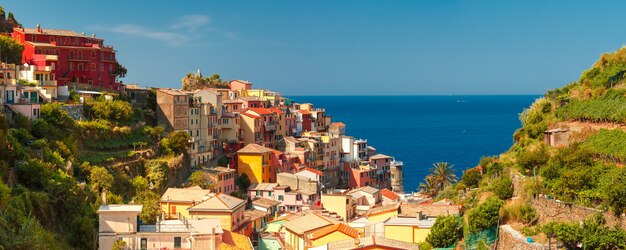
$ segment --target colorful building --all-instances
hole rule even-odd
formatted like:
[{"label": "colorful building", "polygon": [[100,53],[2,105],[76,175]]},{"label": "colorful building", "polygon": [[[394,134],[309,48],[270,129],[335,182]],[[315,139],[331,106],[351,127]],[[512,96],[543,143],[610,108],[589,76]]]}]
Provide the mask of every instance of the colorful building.
[{"label": "colorful building", "polygon": [[346,222],[352,219],[356,214],[357,209],[356,208],[356,202],[351,195],[344,194],[340,193],[335,193],[331,194],[321,194],[321,204],[323,208],[331,212],[333,212],[340,216],[342,221]]},{"label": "colorful building", "polygon": [[436,220],[436,218],[430,218],[422,219],[414,217],[394,217],[387,219],[384,223],[384,238],[402,241],[412,243],[419,243],[424,242]]},{"label": "colorful building", "polygon": [[12,37],[25,47],[22,53],[22,64],[35,65],[38,69],[49,67],[50,71],[48,81],[56,81],[59,86],[74,85],[81,85],[87,87],[99,87],[121,92],[122,84],[117,81],[115,72],[119,66],[115,56],[116,52],[113,47],[104,45],[104,41],[93,34],[90,36],[67,30],[42,29],[38,24],[36,28],[14,28]]},{"label": "colorful building", "polygon": [[360,235],[359,231],[343,223],[339,223],[337,224],[323,228],[312,233],[308,238],[311,247],[317,247],[326,245],[331,242],[334,242],[344,240],[355,239],[359,237]]},{"label": "colorful building", "polygon": [[327,219],[321,216],[314,213],[309,213],[305,215],[289,221],[282,225],[285,230],[284,239],[285,244],[287,248],[297,250],[302,250],[310,248],[310,243],[307,239],[311,233],[317,230],[333,225],[334,223]]},{"label": "colorful building", "polygon": [[239,175],[246,174],[252,184],[261,183],[271,183],[276,182],[276,171],[278,167],[271,165],[271,158],[272,150],[257,144],[249,144],[237,152],[237,169]]},{"label": "colorful building", "polygon": [[162,195],[159,203],[163,214],[165,219],[174,219],[185,218],[189,218],[187,208],[191,207],[209,198],[213,195],[210,190],[206,190],[196,186],[193,187],[185,188],[168,188],[164,194]]},{"label": "colorful building", "polygon": [[210,189],[216,193],[222,193],[229,194],[236,189],[235,181],[236,170],[224,167],[217,166],[219,167],[207,168],[202,170],[207,174],[207,176],[211,181],[214,186]]},{"label": "colorful building", "polygon": [[238,198],[223,194],[218,194],[193,206],[186,209],[192,219],[198,219],[215,218],[220,220],[220,223],[223,229],[236,232],[240,230],[245,221],[244,219],[245,201]]}]

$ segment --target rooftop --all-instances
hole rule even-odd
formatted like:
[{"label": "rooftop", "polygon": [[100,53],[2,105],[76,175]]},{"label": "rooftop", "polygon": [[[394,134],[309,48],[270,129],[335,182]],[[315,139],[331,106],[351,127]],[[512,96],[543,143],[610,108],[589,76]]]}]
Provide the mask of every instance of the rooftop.
[{"label": "rooftop", "polygon": [[263,153],[267,153],[272,152],[272,150],[263,146],[256,144],[252,143],[247,145],[246,146],[238,151],[236,152],[239,153],[259,153],[259,154]]},{"label": "rooftop", "polygon": [[218,247],[218,249],[223,250],[221,249],[232,250],[253,250],[253,248],[249,239],[249,238],[244,235],[237,233],[225,230],[223,234],[222,235],[222,242]]},{"label": "rooftop", "polygon": [[430,217],[436,217],[442,215],[455,215],[460,214],[462,209],[462,205],[437,205],[431,204],[425,203],[427,204],[421,203],[423,204],[401,204],[399,216],[403,216],[416,217],[417,213],[420,212],[424,215]]},{"label": "rooftop", "polygon": [[280,185],[276,183],[259,183],[257,184],[253,184],[247,189],[250,190],[258,190],[267,191],[271,191],[276,187]]},{"label": "rooftop", "polygon": [[321,216],[314,213],[308,213],[308,214],[294,219],[287,222],[283,224],[283,227],[300,235],[301,235],[312,230],[322,228],[327,226],[334,225],[330,221],[321,217]]},{"label": "rooftop", "polygon": [[107,205],[101,205],[97,212],[99,213],[104,212],[134,212],[139,213],[142,211],[143,205],[139,205],[121,204],[109,204]]},{"label": "rooftop", "polygon": [[399,202],[394,204],[390,204],[384,205],[377,207],[371,208],[371,209],[367,211],[366,216],[371,216],[383,213],[397,211],[400,206]]},{"label": "rooftop", "polygon": [[186,91],[180,89],[162,88],[157,91],[162,92],[171,95],[189,95],[190,93]]},{"label": "rooftop", "polygon": [[377,154],[372,156],[369,158],[373,160],[382,159],[386,159],[391,158],[393,157],[382,154]]},{"label": "rooftop", "polygon": [[313,240],[318,239],[324,236],[337,231],[349,236],[353,238],[357,238],[359,235],[359,231],[343,223],[339,223],[337,224],[323,228],[317,231],[313,232],[310,238],[311,239]]},{"label": "rooftop", "polygon": [[396,240],[379,237],[371,236],[363,238],[356,239],[352,239],[337,241],[332,242],[328,243],[328,249],[360,249],[372,247],[385,247],[383,249],[396,249],[401,250],[405,249],[410,250],[419,250],[419,245]]},{"label": "rooftop", "polygon": [[231,196],[220,193],[219,194],[204,201],[198,204],[187,209],[187,210],[192,211],[203,211],[210,210],[208,211],[217,210],[229,210],[227,211],[233,210],[237,207],[245,204],[244,200]]},{"label": "rooftop", "polygon": [[[49,35],[62,36],[83,37],[88,37],[84,35],[71,30],[51,29],[41,29],[41,32],[38,32],[37,28],[24,28],[24,33],[27,34],[38,34]],[[101,40],[103,40],[99,38],[95,39]]]},{"label": "rooftop", "polygon": [[382,196],[392,200],[396,200],[400,199],[400,196],[394,192],[386,188],[384,190],[383,188],[380,192]]},{"label": "rooftop", "polygon": [[271,115],[274,113],[270,110],[265,108],[248,108],[247,112],[248,111],[251,111],[259,115]]},{"label": "rooftop", "polygon": [[417,226],[420,228],[431,228],[434,224],[436,220],[436,218],[419,219],[414,217],[391,217],[384,222],[385,226],[389,225],[396,226]]},{"label": "rooftop", "polygon": [[[222,234],[223,232],[219,219],[215,218],[210,218],[206,219],[190,219],[186,221],[191,225],[192,231],[191,233],[195,235],[202,234]],[[215,231],[212,230],[215,229]]]},{"label": "rooftop", "polygon": [[247,217],[252,221],[259,219],[266,216],[268,213],[265,212],[261,210],[245,210],[244,212],[244,216]]},{"label": "rooftop", "polygon": [[197,186],[186,188],[168,188],[165,193],[161,197],[161,202],[173,202],[177,201],[184,202],[202,201],[208,199],[211,193],[210,190],[205,190]]},{"label": "rooftop", "polygon": [[252,200],[252,204],[256,206],[265,207],[263,208],[268,208],[272,206],[279,205],[280,203],[281,202],[265,198],[259,197],[257,197]]}]

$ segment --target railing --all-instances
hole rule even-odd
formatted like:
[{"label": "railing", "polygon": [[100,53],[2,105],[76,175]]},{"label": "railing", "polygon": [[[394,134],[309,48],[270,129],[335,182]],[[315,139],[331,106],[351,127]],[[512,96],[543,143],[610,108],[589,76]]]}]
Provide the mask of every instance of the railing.
[{"label": "railing", "polygon": [[265,130],[268,131],[275,131],[277,128],[276,122],[265,122],[264,127],[265,125]]},{"label": "railing", "polygon": [[39,80],[37,81],[39,86],[57,86],[57,81],[47,80]]},{"label": "railing", "polygon": [[115,58],[111,56],[101,56],[101,61],[105,61],[114,62],[115,60]]},{"label": "railing", "polygon": [[71,55],[69,56],[69,60],[74,60],[87,61],[89,60],[88,57],[85,56]]}]

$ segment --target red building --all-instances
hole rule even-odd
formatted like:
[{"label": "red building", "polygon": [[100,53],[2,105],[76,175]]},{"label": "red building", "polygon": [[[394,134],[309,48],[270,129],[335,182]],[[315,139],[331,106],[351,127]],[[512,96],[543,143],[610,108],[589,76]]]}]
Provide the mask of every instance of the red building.
[{"label": "red building", "polygon": [[22,63],[26,63],[44,68],[49,65],[51,71],[51,80],[56,80],[58,86],[71,85],[75,83],[78,85],[82,84],[106,88],[120,92],[121,83],[117,82],[114,73],[118,65],[115,56],[116,51],[110,46],[103,45],[103,39],[94,37],[95,35],[88,36],[67,30],[59,30],[43,29],[38,25],[36,29],[15,27],[12,36],[15,40],[24,45]]}]

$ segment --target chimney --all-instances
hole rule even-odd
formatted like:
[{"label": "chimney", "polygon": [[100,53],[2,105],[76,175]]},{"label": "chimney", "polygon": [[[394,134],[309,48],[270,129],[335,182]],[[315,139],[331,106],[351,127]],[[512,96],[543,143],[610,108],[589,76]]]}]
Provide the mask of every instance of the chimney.
[{"label": "chimney", "polygon": [[360,240],[357,238],[355,239],[354,240],[354,246],[355,248],[359,248],[360,244]]},{"label": "chimney", "polygon": [[94,34],[92,34],[92,38],[95,38],[97,36]]},{"label": "chimney", "polygon": [[418,220],[421,220],[423,215],[423,212],[422,211],[418,211],[416,217]]},{"label": "chimney", "polygon": [[36,25],[37,31],[38,33],[42,33],[42,30],[40,25],[38,24]]},{"label": "chimney", "polygon": [[106,190],[104,189],[101,194],[102,201],[102,205],[107,205],[106,192]]},{"label": "chimney", "polygon": [[81,35],[84,36],[85,36],[85,32],[81,32]]}]

